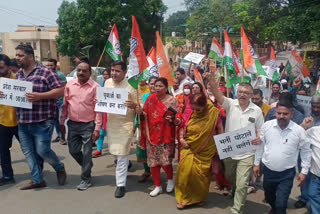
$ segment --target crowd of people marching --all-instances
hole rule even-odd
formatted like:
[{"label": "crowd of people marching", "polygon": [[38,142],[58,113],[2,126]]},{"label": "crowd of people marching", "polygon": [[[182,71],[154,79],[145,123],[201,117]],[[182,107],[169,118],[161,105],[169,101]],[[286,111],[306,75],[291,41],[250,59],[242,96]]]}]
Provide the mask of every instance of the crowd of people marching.
[{"label": "crowd of people marching", "polygon": [[[247,194],[256,190],[258,184],[262,181],[266,201],[271,207],[270,213],[282,214],[286,213],[287,204],[296,174],[296,165],[298,169],[297,183],[301,188],[301,195],[295,205],[296,209],[310,204],[312,214],[320,214],[320,95],[312,95],[310,111],[306,112],[297,102],[296,95],[307,95],[300,78],[289,80],[284,73],[282,82],[273,82],[270,97],[263,97],[263,92],[258,84],[253,87],[250,83],[239,83],[236,91],[230,91],[222,77],[217,79],[210,69],[198,67],[204,82],[195,82],[191,69],[187,72],[177,64],[175,68],[175,85],[171,89],[166,78],[152,77],[147,80],[142,80],[138,90],[133,89],[126,78],[127,66],[124,61],[114,61],[103,74],[105,81],[100,85],[91,79],[91,66],[87,59],[81,59],[77,67],[77,77],[67,82],[63,74],[56,69],[57,62],[51,59],[46,66],[35,61],[33,49],[28,45],[17,45],[16,50],[16,63],[5,55],[0,54],[0,77],[32,82],[34,92],[25,94],[33,109],[17,108],[0,104],[0,157],[3,176],[0,180],[0,186],[15,183],[11,160],[10,149],[14,135],[18,140],[31,172],[31,181],[19,189],[24,190],[47,187],[42,173],[44,160],[56,170],[59,185],[64,185],[67,178],[64,164],[51,148],[51,142],[59,142],[63,145],[68,145],[69,153],[81,167],[81,183],[77,186],[77,190],[87,190],[92,184],[91,170],[93,166],[92,157],[101,157],[104,140],[108,143],[108,151],[115,157],[116,169],[115,175],[116,185],[115,198],[124,197],[127,176],[131,163],[129,159],[130,146],[135,134],[139,136],[136,150],[137,160],[143,164],[145,170],[139,179],[140,183],[152,176],[155,187],[150,193],[153,198],[163,192],[160,176],[161,168],[165,171],[167,178],[166,192],[175,192],[178,210],[191,205],[204,205],[208,196],[210,183],[213,175],[218,189],[222,190],[223,194],[232,196],[234,201],[231,211],[234,214],[243,214]],[[250,142],[258,149],[220,161],[213,136],[245,128],[254,124],[257,137]],[[98,87],[127,89],[129,99],[124,103],[128,109],[126,115],[94,112]],[[172,163],[176,157],[178,161],[178,166],[175,176]],[[58,137],[52,141],[52,134],[55,127]],[[93,142],[97,143],[97,150],[93,152]]]}]

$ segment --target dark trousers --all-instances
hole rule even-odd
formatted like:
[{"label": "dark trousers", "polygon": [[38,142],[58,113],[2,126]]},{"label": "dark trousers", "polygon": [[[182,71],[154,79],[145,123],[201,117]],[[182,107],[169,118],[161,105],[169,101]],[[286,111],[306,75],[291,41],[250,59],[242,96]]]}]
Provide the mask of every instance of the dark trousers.
[{"label": "dark trousers", "polygon": [[71,155],[77,162],[82,168],[81,179],[85,181],[89,181],[91,178],[91,169],[93,165],[92,160],[92,143],[93,145],[92,135],[95,127],[95,123],[93,121],[91,122],[86,123],[80,122],[75,122],[70,120],[67,122],[68,128],[68,142],[69,152]]},{"label": "dark trousers", "polygon": [[18,140],[18,127],[8,127],[0,125],[0,154],[1,166],[2,170],[3,178],[8,179],[14,178],[13,177],[13,169],[12,169],[10,149],[12,145],[12,140],[14,135]]},{"label": "dark trousers", "polygon": [[266,202],[269,203],[276,214],[286,214],[286,211],[288,199],[293,185],[294,178],[296,173],[295,168],[288,169],[284,171],[280,172],[273,171],[264,166],[263,170],[264,176],[263,185],[265,193]]}]

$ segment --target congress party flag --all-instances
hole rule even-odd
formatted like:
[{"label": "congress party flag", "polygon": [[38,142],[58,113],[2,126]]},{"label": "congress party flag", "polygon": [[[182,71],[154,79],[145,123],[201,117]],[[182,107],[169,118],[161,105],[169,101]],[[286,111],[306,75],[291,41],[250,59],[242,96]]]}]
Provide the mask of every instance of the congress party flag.
[{"label": "congress party flag", "polygon": [[236,72],[238,77],[241,79],[242,79],[242,72],[244,76],[244,82],[250,82],[251,78],[249,74],[243,69],[241,62],[237,55],[234,51],[232,51],[232,55],[235,69]]},{"label": "congress party flag", "polygon": [[297,77],[303,78],[304,77],[310,76],[310,73],[307,67],[304,63],[299,53],[295,50],[294,49],[291,53],[291,54],[286,65],[286,71],[290,79],[294,79]]},{"label": "congress party flag", "polygon": [[149,80],[151,76],[159,77],[159,73],[158,68],[156,61],[156,51],[154,47],[152,47],[149,52],[147,56],[147,60],[149,64],[148,68],[144,70],[143,79]]},{"label": "congress party flag", "polygon": [[227,76],[227,87],[230,88],[237,83],[241,82],[241,78],[239,78],[235,68],[233,54],[231,42],[226,29],[225,29],[224,34],[225,45],[224,50],[224,67],[226,68],[225,72]]},{"label": "congress party flag", "polygon": [[241,47],[243,54],[243,61],[244,67],[246,70],[248,72],[252,74],[267,76],[267,75],[263,68],[250,43],[244,31],[243,27],[241,27]]},{"label": "congress party flag", "polygon": [[279,74],[277,70],[276,62],[276,58],[275,53],[273,47],[271,47],[270,60],[270,65],[268,75],[268,79],[272,80],[274,82],[278,82],[279,80]]},{"label": "congress party flag", "polygon": [[129,60],[128,77],[128,81],[131,86],[136,89],[137,89],[140,82],[143,76],[143,72],[149,65],[146,57],[142,39],[139,31],[139,27],[135,17],[133,15],[132,17],[132,32],[130,42],[130,55]]},{"label": "congress party flag", "polygon": [[121,60],[122,60],[122,53],[121,53],[119,37],[118,32],[116,25],[115,23],[113,26],[110,34],[106,45],[105,50],[110,56],[114,61]]},{"label": "congress party flag", "polygon": [[210,46],[210,51],[208,57],[215,60],[216,62],[220,62],[220,64],[222,64],[223,58],[223,50],[221,46],[215,37],[213,37],[211,47]]},{"label": "congress party flag", "polygon": [[164,49],[163,44],[158,31],[156,33],[157,40],[156,45],[157,43],[156,50],[156,58],[160,77],[166,78],[168,81],[169,86],[173,86],[174,84],[174,80],[173,75],[170,68]]}]

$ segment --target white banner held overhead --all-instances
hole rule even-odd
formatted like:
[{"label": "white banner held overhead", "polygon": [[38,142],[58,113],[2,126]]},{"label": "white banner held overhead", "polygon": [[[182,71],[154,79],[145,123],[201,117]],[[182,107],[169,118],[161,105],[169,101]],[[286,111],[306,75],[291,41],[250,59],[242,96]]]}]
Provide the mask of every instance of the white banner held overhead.
[{"label": "white banner held overhead", "polygon": [[28,101],[26,97],[26,93],[32,93],[32,86],[33,88],[32,82],[16,80],[14,79],[4,78],[0,78],[0,89],[3,93],[3,94],[0,98],[0,104],[10,106],[24,108],[28,109],[32,109],[32,103]]},{"label": "white banner held overhead", "polygon": [[128,98],[128,91],[127,89],[117,88],[112,88],[98,87],[97,90],[97,102],[95,106],[95,111],[98,112],[110,113],[113,114],[126,115],[127,111],[127,108],[124,103]]},{"label": "white banner held overhead", "polygon": [[255,128],[254,125],[249,125],[251,126],[234,131],[214,136],[215,142],[218,152],[220,159],[224,159],[230,157],[243,154],[247,152],[250,152],[257,149],[256,148],[255,146],[251,144],[251,141],[256,138]]},{"label": "white banner held overhead", "polygon": [[200,54],[192,52],[190,52],[184,57],[185,58],[183,59],[196,64],[200,64],[200,63],[205,56],[205,55]]}]

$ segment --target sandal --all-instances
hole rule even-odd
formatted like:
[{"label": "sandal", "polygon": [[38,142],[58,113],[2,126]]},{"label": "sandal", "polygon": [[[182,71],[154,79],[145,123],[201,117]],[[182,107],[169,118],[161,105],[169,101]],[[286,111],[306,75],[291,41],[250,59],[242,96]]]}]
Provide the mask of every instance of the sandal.
[{"label": "sandal", "polygon": [[177,203],[177,209],[181,210],[185,208],[185,205],[183,205],[179,203]]},{"label": "sandal", "polygon": [[139,183],[142,183],[146,181],[151,175],[151,173],[146,173],[146,172],[142,174],[138,180]]},{"label": "sandal", "polygon": [[207,203],[204,201],[202,201],[196,204],[199,206],[203,206]]}]

